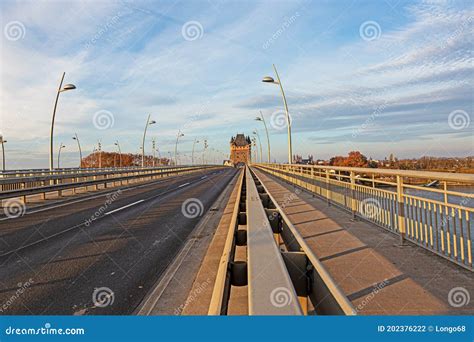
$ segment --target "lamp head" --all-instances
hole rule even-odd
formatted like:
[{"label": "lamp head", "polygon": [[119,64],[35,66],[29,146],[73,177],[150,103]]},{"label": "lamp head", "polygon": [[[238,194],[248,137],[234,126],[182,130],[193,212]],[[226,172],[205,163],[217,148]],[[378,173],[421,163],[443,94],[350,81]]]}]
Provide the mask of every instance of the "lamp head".
[{"label": "lamp head", "polygon": [[268,76],[265,76],[262,80],[262,82],[267,83],[275,83],[275,81],[272,77]]},{"label": "lamp head", "polygon": [[76,86],[72,84],[66,84],[66,86],[65,84],[61,90],[61,92],[67,91],[70,90],[76,89]]}]

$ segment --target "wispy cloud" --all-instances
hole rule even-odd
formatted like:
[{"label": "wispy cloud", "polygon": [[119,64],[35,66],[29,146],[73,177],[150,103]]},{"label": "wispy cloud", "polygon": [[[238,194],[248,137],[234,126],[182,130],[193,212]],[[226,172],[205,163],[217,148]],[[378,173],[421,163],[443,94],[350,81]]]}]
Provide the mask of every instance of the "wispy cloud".
[{"label": "wispy cloud", "polygon": [[[1,102],[0,132],[9,140],[8,159],[14,159],[17,166],[47,166],[47,144],[52,107],[61,72],[66,71],[66,83],[76,83],[77,90],[61,94],[57,117],[56,142],[70,141],[74,131],[79,134],[86,150],[91,150],[99,138],[106,149],[111,150],[116,139],[120,140],[123,150],[137,153],[146,116],[150,113],[158,123],[149,130],[149,137],[156,136],[161,151],[172,150],[174,138],[179,128],[186,131],[181,150],[190,150],[194,136],[207,136],[211,146],[226,151],[229,137],[237,132],[250,132],[256,125],[253,119],[260,108],[267,117],[282,108],[278,87],[260,83],[261,76],[272,73],[271,63],[276,63],[279,67],[293,119],[293,130],[296,152],[323,158],[347,149],[361,149],[366,154],[381,157],[389,148],[398,155],[421,155],[427,151],[440,154],[473,154],[472,124],[462,130],[452,130],[448,124],[449,113],[460,108],[472,116],[473,58],[472,54],[473,6],[465,2],[422,2],[414,4],[375,2],[364,3],[355,8],[350,1],[324,5],[307,1],[282,2],[262,1],[255,3],[210,0],[199,2],[142,1],[4,2],[0,5],[2,29],[10,22],[17,21],[25,26],[24,38],[13,40],[2,34]],[[95,112],[107,110],[114,116],[114,125],[106,130],[95,130],[92,120]],[[374,20],[380,27],[379,37],[369,41],[362,39],[359,33],[360,24]],[[275,158],[285,158],[285,131],[271,130]],[[184,39],[182,31],[183,24],[195,20],[203,27],[202,36],[194,40]],[[74,146],[71,142],[65,152],[64,166],[77,163]],[[445,147],[427,149],[424,143],[413,147],[413,141],[431,142],[436,138]],[[24,154],[27,149],[39,157],[33,159]],[[324,153],[317,144],[325,144]]]}]

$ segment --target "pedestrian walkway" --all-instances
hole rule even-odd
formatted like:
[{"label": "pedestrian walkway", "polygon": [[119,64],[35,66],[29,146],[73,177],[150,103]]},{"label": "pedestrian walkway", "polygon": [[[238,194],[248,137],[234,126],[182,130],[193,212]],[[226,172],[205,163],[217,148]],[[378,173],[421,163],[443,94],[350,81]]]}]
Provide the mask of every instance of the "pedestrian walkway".
[{"label": "pedestrian walkway", "polygon": [[262,171],[254,168],[255,172],[267,189],[355,307],[359,314],[368,315],[431,315],[450,314],[469,315],[474,313],[474,303],[468,299],[474,292],[474,273],[459,266],[409,242],[400,247],[399,237],[371,223],[358,219],[353,220],[348,212],[334,206],[329,206],[327,201],[317,198]]}]

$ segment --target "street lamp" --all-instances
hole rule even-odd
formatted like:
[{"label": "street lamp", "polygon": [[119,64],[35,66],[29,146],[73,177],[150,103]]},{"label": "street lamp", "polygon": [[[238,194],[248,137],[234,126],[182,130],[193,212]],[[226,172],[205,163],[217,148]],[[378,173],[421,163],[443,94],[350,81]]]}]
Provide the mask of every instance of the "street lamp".
[{"label": "street lamp", "polygon": [[75,133],[75,135],[72,139],[77,141],[79,151],[80,159],[80,164],[79,168],[82,168],[82,152],[80,143],[77,133]]},{"label": "street lamp", "polygon": [[[153,167],[155,167],[156,158],[156,154],[154,153],[156,153],[158,149],[157,150],[156,144],[156,140],[154,137],[152,140],[153,159]],[[159,155],[159,151],[158,150],[158,155]]]},{"label": "street lamp", "polygon": [[146,125],[144,131],[142,143],[142,167],[144,167],[145,153],[145,148],[144,150],[145,144],[145,140],[147,128],[148,126],[156,123],[156,121],[152,120],[150,122],[150,113],[148,116]]},{"label": "street lamp", "polygon": [[58,89],[56,98],[54,106],[51,125],[50,136],[50,170],[54,170],[53,161],[53,144],[54,124],[55,120],[56,112],[59,96],[60,93],[63,92],[70,90],[76,89],[75,85],[71,84],[67,84],[63,86],[62,86],[65,75],[65,72],[63,72],[60,83]]},{"label": "street lamp", "polygon": [[275,65],[273,63],[273,66],[277,80],[276,82],[272,77],[268,76],[264,77],[261,82],[268,83],[278,84],[280,88],[286,113],[287,122],[288,136],[288,163],[291,164],[292,162],[292,151],[291,130],[291,120],[289,114],[287,102],[280,78]]},{"label": "street lamp", "polygon": [[175,146],[175,163],[176,167],[178,165],[177,154],[177,150],[178,142],[179,138],[184,136],[184,135],[179,129],[178,133]]},{"label": "street lamp", "polygon": [[98,161],[98,167],[101,168],[102,168],[102,157],[101,142],[102,141],[98,140],[97,147],[98,145],[97,150],[99,154]]},{"label": "street lamp", "polygon": [[6,169],[5,160],[5,151],[4,144],[7,143],[7,140],[4,140],[3,136],[0,135],[0,141],[2,148],[2,169],[4,173]]},{"label": "street lamp", "polygon": [[122,167],[122,155],[120,146],[118,140],[113,144],[116,145],[118,147],[119,155],[119,167]]},{"label": "street lamp", "polygon": [[192,165],[194,165],[194,158],[195,144],[201,142],[195,138],[193,145],[192,152]]},{"label": "street lamp", "polygon": [[60,157],[62,148],[63,148],[67,147],[61,142],[59,148],[58,155],[57,166],[59,170],[60,167]]},{"label": "street lamp", "polygon": [[252,141],[253,144],[252,144],[254,148],[254,151],[255,163],[259,162],[258,161],[258,152],[256,142],[256,138],[254,137],[253,136]]},{"label": "street lamp", "polygon": [[270,163],[270,158],[271,160],[270,153],[270,144],[269,135],[267,127],[262,111],[260,111],[260,117],[256,117],[255,120],[263,122],[266,134],[267,140],[267,149],[268,151],[267,162]]},{"label": "street lamp", "polygon": [[254,129],[253,134],[255,134],[257,136],[260,148],[260,163],[262,162],[263,154],[262,150],[262,146],[259,134],[257,129]]},{"label": "street lamp", "polygon": [[208,147],[208,142],[206,138],[203,142],[204,144],[204,146],[202,154],[202,164],[205,165],[205,154],[206,150]]}]

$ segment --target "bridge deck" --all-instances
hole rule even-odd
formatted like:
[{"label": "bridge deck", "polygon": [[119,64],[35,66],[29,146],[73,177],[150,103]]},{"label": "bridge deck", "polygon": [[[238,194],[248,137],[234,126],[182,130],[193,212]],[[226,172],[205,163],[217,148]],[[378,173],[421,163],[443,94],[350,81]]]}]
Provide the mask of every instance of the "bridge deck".
[{"label": "bridge deck", "polygon": [[474,313],[474,305],[473,301],[462,307],[452,307],[448,301],[448,294],[454,287],[464,287],[470,294],[474,293],[474,274],[428,251],[407,242],[405,246],[399,246],[399,237],[373,224],[358,219],[353,221],[350,214],[333,206],[328,206],[327,202],[302,191],[295,191],[295,188],[259,170],[254,169],[268,190],[332,276],[351,301],[359,314],[370,315],[461,314],[465,315]]}]

